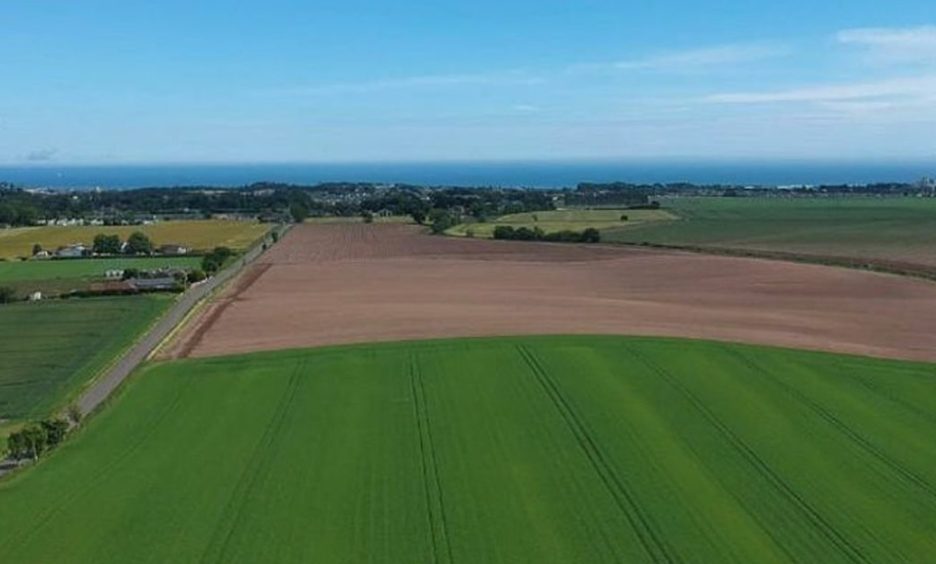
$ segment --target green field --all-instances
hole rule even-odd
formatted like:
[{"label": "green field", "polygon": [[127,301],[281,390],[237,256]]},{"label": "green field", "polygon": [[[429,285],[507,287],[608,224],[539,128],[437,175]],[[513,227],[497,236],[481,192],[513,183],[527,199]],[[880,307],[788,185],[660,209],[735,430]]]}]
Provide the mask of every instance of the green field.
[{"label": "green field", "polygon": [[[545,211],[505,215],[491,221],[482,223],[463,223],[447,231],[448,235],[467,236],[470,231],[473,236],[481,238],[490,238],[498,225],[533,228],[538,227],[546,233],[565,231],[581,231],[587,228],[594,228],[602,231],[615,228],[628,229],[649,223],[665,222],[676,218],[666,210],[574,209],[563,210]],[[628,221],[621,221],[621,215],[627,215]]]},{"label": "green field", "polygon": [[936,267],[936,199],[836,197],[832,198],[672,198],[664,201],[664,206],[680,217],[679,221],[657,223],[624,230],[602,232],[603,241],[636,243],[645,242],[672,245],[687,245],[801,254],[904,262]]},{"label": "green field", "polygon": [[928,365],[707,342],[606,337],[555,337],[376,345],[184,361],[153,366],[131,380],[115,404],[89,423],[86,430],[36,467],[0,483],[0,561],[7,562],[522,562],[887,562],[932,560],[936,546],[936,367]]},{"label": "green field", "polygon": [[102,278],[107,270],[132,268],[143,269],[154,269],[167,267],[194,268],[200,265],[202,257],[186,257],[121,258],[53,260],[10,261],[0,262],[0,284],[11,282],[24,282],[54,280],[72,280],[92,278]]},{"label": "green field", "polygon": [[90,245],[97,234],[117,234],[124,240],[133,232],[140,231],[150,237],[156,246],[167,244],[181,244],[197,250],[209,250],[217,246],[226,246],[236,250],[244,250],[268,232],[271,226],[257,222],[221,220],[188,220],[159,222],[148,225],[122,226],[50,226],[9,229],[0,229],[0,258],[31,257],[33,244],[39,243],[47,250],[53,251],[58,247],[78,243]]},{"label": "green field", "polygon": [[164,310],[171,302],[171,297],[150,295],[129,297],[61,300],[34,303],[7,304],[0,307],[0,419],[9,422],[44,417],[52,410],[62,406],[82,385],[95,376],[138,337]]}]

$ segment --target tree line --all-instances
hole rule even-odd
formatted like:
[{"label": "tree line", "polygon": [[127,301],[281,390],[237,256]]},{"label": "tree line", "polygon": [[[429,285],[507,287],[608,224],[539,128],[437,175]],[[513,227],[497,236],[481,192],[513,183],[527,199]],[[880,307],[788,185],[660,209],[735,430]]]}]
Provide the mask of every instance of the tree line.
[{"label": "tree line", "polygon": [[70,429],[70,424],[66,419],[56,418],[50,418],[37,423],[30,424],[20,430],[9,435],[7,441],[7,448],[9,456],[15,460],[31,459],[36,460],[44,453],[54,448],[62,442]]},{"label": "tree line", "polygon": [[509,240],[538,241],[576,243],[599,243],[601,239],[600,232],[594,228],[587,228],[582,231],[565,230],[547,233],[538,227],[531,228],[523,226],[519,227],[500,225],[495,227],[493,234],[494,239]]}]

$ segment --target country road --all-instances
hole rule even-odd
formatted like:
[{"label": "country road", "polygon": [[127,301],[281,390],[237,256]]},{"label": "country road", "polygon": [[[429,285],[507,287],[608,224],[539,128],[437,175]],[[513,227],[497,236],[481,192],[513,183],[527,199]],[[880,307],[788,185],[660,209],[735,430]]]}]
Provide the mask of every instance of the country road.
[{"label": "country road", "polygon": [[81,394],[76,404],[83,417],[92,412],[109,397],[112,392],[140,365],[185,318],[188,313],[203,299],[241,272],[245,266],[258,258],[264,251],[262,244],[257,244],[249,250],[232,265],[204,282],[187,290],[153,326],[128,350],[117,361],[108,371],[95,380],[90,387]]}]

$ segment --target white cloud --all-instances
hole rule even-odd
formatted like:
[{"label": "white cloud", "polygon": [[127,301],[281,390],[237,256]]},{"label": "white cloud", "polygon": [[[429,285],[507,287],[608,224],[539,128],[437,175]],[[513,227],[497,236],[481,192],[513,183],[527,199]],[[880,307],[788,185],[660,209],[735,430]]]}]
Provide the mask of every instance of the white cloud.
[{"label": "white cloud", "polygon": [[865,49],[872,59],[884,62],[913,62],[936,63],[936,26],[922,26],[906,28],[867,28],[851,29],[840,31],[836,36],[837,41],[842,44],[859,46]]},{"label": "white cloud", "polygon": [[726,104],[758,104],[792,102],[819,102],[929,97],[936,89],[936,75],[902,78],[849,84],[825,85],[767,92],[745,92],[725,93],[708,96],[704,100],[708,102]]},{"label": "white cloud", "polygon": [[675,52],[664,53],[644,58],[619,61],[611,64],[611,67],[622,70],[687,71],[707,67],[732,65],[753,62],[787,55],[793,52],[789,46],[767,43],[756,43],[752,44],[739,44],[718,46]]}]

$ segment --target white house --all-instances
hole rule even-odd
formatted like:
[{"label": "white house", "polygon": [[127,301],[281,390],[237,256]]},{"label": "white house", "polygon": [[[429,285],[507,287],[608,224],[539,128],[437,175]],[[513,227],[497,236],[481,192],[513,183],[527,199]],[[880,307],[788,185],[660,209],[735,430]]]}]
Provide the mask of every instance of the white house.
[{"label": "white house", "polygon": [[89,250],[84,244],[74,244],[59,248],[55,253],[55,256],[61,258],[79,258],[85,255]]}]

